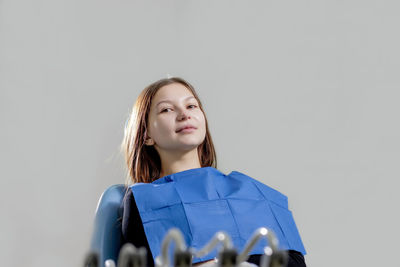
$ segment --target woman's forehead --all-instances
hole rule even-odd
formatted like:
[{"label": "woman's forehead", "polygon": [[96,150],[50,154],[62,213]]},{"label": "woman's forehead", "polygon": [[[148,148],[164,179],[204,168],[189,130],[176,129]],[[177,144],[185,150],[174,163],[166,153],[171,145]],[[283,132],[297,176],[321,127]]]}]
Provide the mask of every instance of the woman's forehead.
[{"label": "woman's forehead", "polygon": [[188,100],[192,98],[195,98],[191,91],[186,87],[183,85],[179,83],[173,83],[175,84],[170,84],[162,87],[158,90],[154,97],[152,102],[156,105],[160,104],[162,102],[168,102],[183,101]]}]

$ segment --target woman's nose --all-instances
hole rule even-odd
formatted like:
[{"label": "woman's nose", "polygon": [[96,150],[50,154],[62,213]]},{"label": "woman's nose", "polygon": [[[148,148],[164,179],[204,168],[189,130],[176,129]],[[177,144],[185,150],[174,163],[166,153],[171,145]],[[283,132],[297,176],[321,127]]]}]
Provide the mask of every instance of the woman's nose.
[{"label": "woman's nose", "polygon": [[188,111],[184,110],[182,110],[179,115],[178,117],[178,121],[179,120],[189,119],[190,118],[190,114],[189,116]]}]

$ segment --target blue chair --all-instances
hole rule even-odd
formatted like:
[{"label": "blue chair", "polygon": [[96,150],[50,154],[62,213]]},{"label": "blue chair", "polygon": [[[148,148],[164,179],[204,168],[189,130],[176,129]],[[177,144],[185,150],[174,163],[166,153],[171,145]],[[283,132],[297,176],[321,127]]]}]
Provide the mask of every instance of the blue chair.
[{"label": "blue chair", "polygon": [[97,206],[95,215],[94,228],[91,241],[91,251],[98,253],[100,264],[99,266],[104,267],[106,259],[112,259],[116,264],[118,258],[119,252],[122,245],[122,216],[123,212],[121,204],[127,188],[121,184],[111,186],[104,191],[100,198]]}]

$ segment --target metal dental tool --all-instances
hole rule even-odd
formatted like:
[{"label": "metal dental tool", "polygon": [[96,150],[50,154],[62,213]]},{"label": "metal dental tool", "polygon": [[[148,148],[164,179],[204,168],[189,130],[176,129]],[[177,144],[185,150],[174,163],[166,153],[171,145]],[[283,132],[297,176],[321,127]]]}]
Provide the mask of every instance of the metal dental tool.
[{"label": "metal dental tool", "polygon": [[113,260],[109,259],[105,261],[105,267],[116,267],[115,262]]},{"label": "metal dental tool", "polygon": [[118,259],[118,267],[146,267],[147,262],[146,261],[146,249],[144,248],[140,248],[138,249],[133,245],[129,243],[126,243],[121,249]]},{"label": "metal dental tool", "polygon": [[214,249],[217,245],[222,244],[222,248],[219,252],[217,262],[214,266],[229,267],[236,266],[237,260],[237,251],[233,248],[233,244],[231,239],[229,235],[222,231],[218,231],[214,236],[202,249],[193,254],[197,257],[201,257],[206,255]]},{"label": "metal dental tool", "polygon": [[210,252],[218,245],[222,243],[223,247],[223,249],[231,249],[233,248],[233,244],[229,235],[222,231],[218,231],[214,236],[202,249],[196,252],[193,254],[197,257],[201,257],[206,255]]},{"label": "metal dental tool", "polygon": [[84,267],[98,267],[99,265],[99,255],[95,252],[89,252],[86,256],[84,262]]},{"label": "metal dental tool", "polygon": [[171,241],[175,241],[176,246],[174,256],[174,267],[190,267],[192,262],[192,253],[188,250],[182,234],[177,228],[173,228],[168,231],[166,236],[164,237],[161,248],[161,255],[156,257],[155,262],[156,267],[169,267],[170,263],[168,253],[168,249]]},{"label": "metal dental tool", "polygon": [[261,227],[256,230],[253,235],[247,243],[245,247],[238,257],[238,263],[244,262],[248,259],[249,255],[248,254],[257,242],[262,238],[267,238],[268,242],[268,246],[264,250],[264,254],[261,259],[260,267],[279,267],[286,266],[287,264],[288,257],[286,252],[278,249],[279,242],[274,233],[270,230],[264,227]]}]

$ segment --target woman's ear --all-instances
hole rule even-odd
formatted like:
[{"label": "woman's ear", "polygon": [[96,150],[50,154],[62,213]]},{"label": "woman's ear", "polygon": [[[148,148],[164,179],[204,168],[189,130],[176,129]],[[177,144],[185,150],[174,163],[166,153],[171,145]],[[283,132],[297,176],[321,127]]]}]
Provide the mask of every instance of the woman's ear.
[{"label": "woman's ear", "polygon": [[154,145],[154,141],[149,135],[146,129],[144,134],[145,136],[145,145],[152,146],[150,145]]},{"label": "woman's ear", "polygon": [[145,144],[150,146],[153,145],[154,145],[154,140],[149,137],[145,140]]}]

